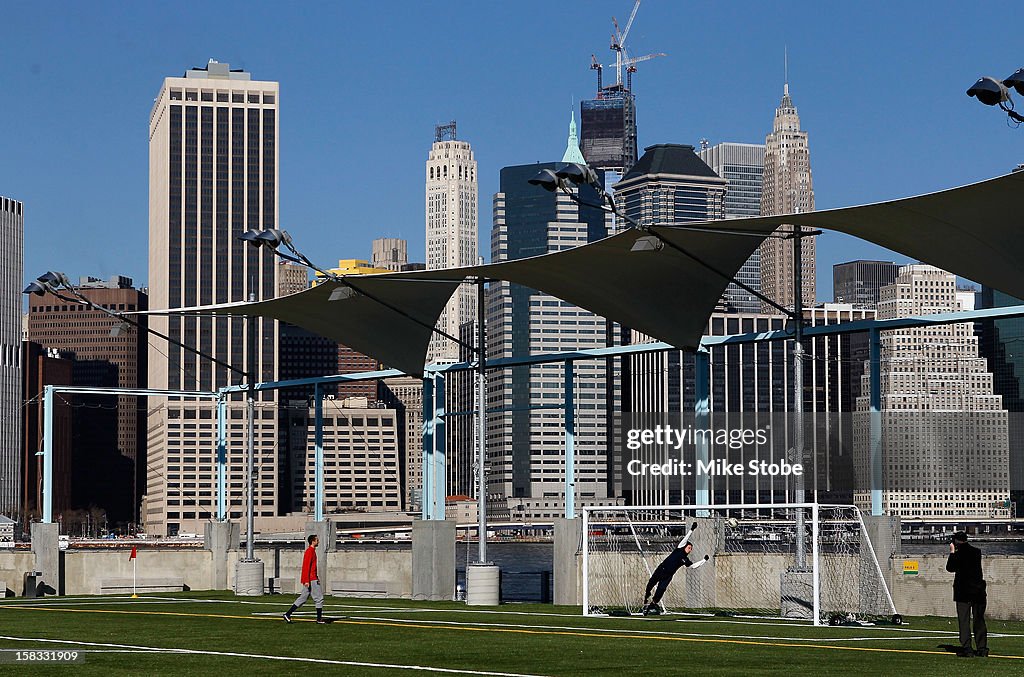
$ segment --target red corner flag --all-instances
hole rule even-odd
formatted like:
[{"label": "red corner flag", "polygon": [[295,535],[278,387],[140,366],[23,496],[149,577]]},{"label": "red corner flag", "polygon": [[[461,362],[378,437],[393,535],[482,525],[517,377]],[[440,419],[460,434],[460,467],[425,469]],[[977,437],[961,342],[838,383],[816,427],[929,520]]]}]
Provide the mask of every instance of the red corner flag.
[{"label": "red corner flag", "polygon": [[137,551],[135,546],[133,546],[131,550],[130,556],[129,559],[132,560],[136,559],[137,555]]}]

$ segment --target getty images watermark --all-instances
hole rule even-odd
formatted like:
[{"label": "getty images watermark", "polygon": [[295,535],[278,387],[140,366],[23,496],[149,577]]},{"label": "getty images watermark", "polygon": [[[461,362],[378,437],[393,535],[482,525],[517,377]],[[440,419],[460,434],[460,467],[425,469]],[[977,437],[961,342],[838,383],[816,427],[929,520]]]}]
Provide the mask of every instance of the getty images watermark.
[{"label": "getty images watermark", "polygon": [[[626,472],[633,477],[652,476],[722,476],[787,477],[804,475],[804,466],[800,463],[791,463],[785,459],[766,460],[755,458],[738,462],[729,458],[715,457],[715,452],[738,452],[745,457],[768,445],[770,440],[770,426],[755,428],[701,428],[690,425],[676,427],[669,424],[658,424],[647,428],[633,427],[626,429],[625,448],[654,459],[646,460],[634,457],[626,463]],[[708,449],[707,458],[695,458],[695,449],[699,444]],[[692,462],[685,460],[686,455],[694,455]],[[673,456],[657,458],[659,453]]]}]

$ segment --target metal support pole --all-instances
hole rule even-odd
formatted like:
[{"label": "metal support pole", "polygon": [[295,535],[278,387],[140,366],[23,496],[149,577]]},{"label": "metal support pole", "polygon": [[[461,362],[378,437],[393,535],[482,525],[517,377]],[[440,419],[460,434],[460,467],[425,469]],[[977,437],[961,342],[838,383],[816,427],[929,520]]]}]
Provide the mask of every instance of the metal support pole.
[{"label": "metal support pole", "polygon": [[53,396],[54,389],[52,385],[45,385],[44,390],[44,418],[43,441],[43,494],[42,517],[43,523],[52,523],[53,497]]},{"label": "metal support pole", "polygon": [[220,393],[217,402],[217,520],[222,521],[227,520],[226,482],[227,462],[226,412],[227,404],[225,393]]},{"label": "metal support pole", "polygon": [[[695,393],[694,430],[709,430],[709,403],[710,353],[706,348],[700,348],[695,354],[695,372],[694,383]],[[709,505],[711,501],[711,496],[708,473],[695,473],[695,497],[697,505]],[[695,463],[707,463],[709,459],[709,444],[707,436],[701,435],[696,437],[695,444]],[[710,515],[708,510],[699,510],[697,515],[703,517]]]},{"label": "metal support pole", "polygon": [[813,625],[817,626],[821,624],[820,599],[820,557],[819,540],[820,536],[819,527],[819,521],[820,515],[818,502],[816,500],[811,507],[812,517],[812,603]]},{"label": "metal support pole", "polygon": [[871,477],[870,489],[871,495],[871,515],[883,515],[882,502],[883,468],[882,461],[881,383],[880,364],[880,331],[872,328],[869,332],[869,376],[870,386],[869,409],[869,434]]},{"label": "metal support pole", "polygon": [[[254,559],[255,465],[255,397],[256,363],[255,355],[256,343],[256,329],[254,317],[249,317],[247,321],[249,351],[248,360],[249,367],[247,395],[248,429],[247,454],[247,522],[246,559],[250,561]],[[255,294],[250,293],[250,302],[255,302]]]},{"label": "metal support pole", "polygon": [[[796,225],[793,242],[794,258],[794,307],[793,311],[794,331],[793,365],[794,427],[794,462],[803,465],[804,455],[803,384],[803,310],[802,287],[803,278],[802,271],[802,226]],[[796,566],[803,569],[806,565],[806,546],[804,534],[805,512],[800,507],[796,512]],[[802,473],[795,477],[794,502],[802,504],[805,500],[805,479]]]},{"label": "metal support pole", "polygon": [[478,415],[477,457],[478,495],[478,562],[482,564],[487,563],[486,499],[487,493],[486,446],[486,345],[485,318],[485,288],[483,280],[479,280],[477,284],[478,308],[478,339],[477,343],[478,381],[477,411]]},{"label": "metal support pole", "polygon": [[423,385],[423,410],[420,501],[421,518],[425,520],[435,519],[433,511],[433,466],[434,412],[434,386],[436,374],[427,372],[422,379]]},{"label": "metal support pole", "polygon": [[434,390],[433,435],[432,493],[431,497],[433,519],[445,520],[445,504],[447,484],[446,453],[446,428],[445,419],[446,409],[445,378],[444,374],[437,374]]},{"label": "metal support pole", "polygon": [[320,523],[324,518],[324,481],[323,470],[324,466],[323,451],[323,397],[320,384],[315,384],[314,389],[315,433],[314,444],[315,442],[314,497],[315,504],[314,511],[314,520]]},{"label": "metal support pole", "polygon": [[565,510],[564,514],[566,519],[575,519],[575,419],[574,396],[574,364],[573,360],[566,360],[564,367],[564,419],[565,441],[565,483],[564,487],[565,499]]}]

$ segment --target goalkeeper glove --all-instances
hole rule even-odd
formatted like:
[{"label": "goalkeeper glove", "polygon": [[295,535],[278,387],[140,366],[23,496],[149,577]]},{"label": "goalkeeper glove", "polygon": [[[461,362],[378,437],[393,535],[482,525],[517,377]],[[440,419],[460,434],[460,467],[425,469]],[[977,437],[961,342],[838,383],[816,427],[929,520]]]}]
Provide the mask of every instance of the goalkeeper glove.
[{"label": "goalkeeper glove", "polygon": [[706,561],[710,559],[710,556],[706,554],[704,557],[705,562]]},{"label": "goalkeeper glove", "polygon": [[698,527],[698,523],[697,522],[693,522],[691,526],[691,531],[696,529]]}]

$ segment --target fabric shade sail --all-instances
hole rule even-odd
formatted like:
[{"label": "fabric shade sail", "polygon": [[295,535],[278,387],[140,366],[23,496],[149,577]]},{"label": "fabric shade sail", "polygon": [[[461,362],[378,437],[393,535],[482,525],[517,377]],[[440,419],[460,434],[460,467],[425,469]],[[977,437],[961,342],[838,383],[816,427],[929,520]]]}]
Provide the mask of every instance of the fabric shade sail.
[{"label": "fabric shade sail", "polygon": [[1020,275],[1024,252],[1024,232],[1016,204],[1024,188],[1024,171],[960,188],[869,205],[780,216],[725,220],[679,225],[657,225],[650,231],[675,246],[653,246],[648,232],[632,229],[587,245],[530,258],[473,267],[346,277],[361,293],[335,292],[344,285],[332,281],[298,293],[266,301],[151,312],[264,316],[295,324],[376,358],[388,366],[413,374],[422,373],[432,327],[460,282],[470,278],[504,280],[537,289],[679,348],[695,349],[728,282],[764,238],[784,223],[847,233],[1024,299],[1024,276]]},{"label": "fabric shade sail", "polygon": [[[845,233],[882,246],[1019,298],[1024,298],[1024,214],[1021,208],[1024,195],[1024,171],[1014,173],[962,187],[919,196],[860,206],[774,217],[761,217],[725,221],[707,225],[767,234],[782,223]],[[672,241],[675,237],[673,228],[656,228],[657,232]]]},{"label": "fabric shade sail", "polygon": [[411,374],[422,374],[425,354],[434,327],[445,305],[458,286],[456,282],[415,283],[378,276],[353,276],[352,280],[360,291],[355,293],[347,286],[334,282],[327,282],[297,293],[268,300],[146,312],[141,314],[180,314],[222,316],[260,316],[290,323],[336,341],[381,361],[386,365]]}]

